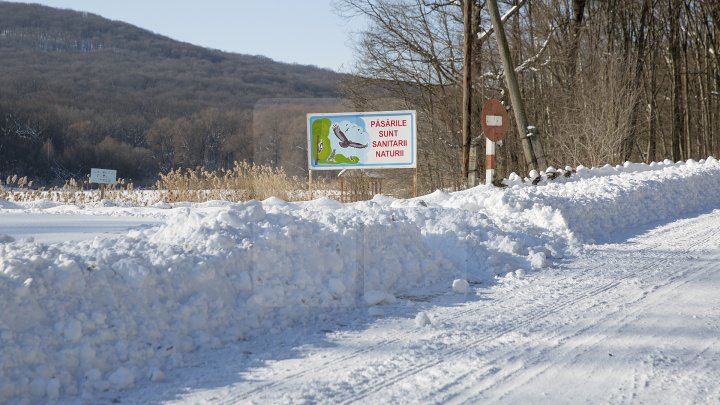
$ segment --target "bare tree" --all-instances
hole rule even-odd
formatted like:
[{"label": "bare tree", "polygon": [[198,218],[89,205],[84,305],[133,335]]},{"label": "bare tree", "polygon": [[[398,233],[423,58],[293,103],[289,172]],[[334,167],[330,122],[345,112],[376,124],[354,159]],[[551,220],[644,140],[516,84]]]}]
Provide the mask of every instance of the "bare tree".
[{"label": "bare tree", "polygon": [[672,72],[672,103],[673,109],[672,113],[671,142],[671,158],[676,161],[682,159],[681,148],[681,135],[683,131],[683,107],[681,103],[682,79],[681,64],[682,62],[680,28],[681,23],[680,19],[682,7],[681,6],[681,0],[667,0],[668,12],[668,30],[669,56]]}]

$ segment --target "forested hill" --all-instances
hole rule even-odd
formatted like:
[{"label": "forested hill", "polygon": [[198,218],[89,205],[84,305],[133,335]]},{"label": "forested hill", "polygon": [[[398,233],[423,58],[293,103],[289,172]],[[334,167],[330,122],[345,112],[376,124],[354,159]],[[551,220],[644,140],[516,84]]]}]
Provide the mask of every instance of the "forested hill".
[{"label": "forested hill", "polygon": [[[58,179],[81,175],[96,166],[117,168],[127,177],[147,179],[170,167],[202,165],[220,167],[230,160],[251,158],[251,111],[258,100],[270,98],[318,98],[336,96],[339,74],[315,67],[279,63],[263,57],[227,53],[180,42],[122,22],[108,20],[97,15],[30,4],[0,2],[0,175],[16,174],[48,179]],[[253,38],[236,38],[241,43]]]}]

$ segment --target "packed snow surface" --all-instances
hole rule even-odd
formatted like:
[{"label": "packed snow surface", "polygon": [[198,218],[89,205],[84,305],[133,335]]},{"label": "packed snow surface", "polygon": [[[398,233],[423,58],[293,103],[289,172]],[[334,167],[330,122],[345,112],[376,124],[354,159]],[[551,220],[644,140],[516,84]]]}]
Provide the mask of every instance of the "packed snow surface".
[{"label": "packed snow surface", "polygon": [[[0,227],[0,402],[36,402],[59,400],[90,402],[102,393],[128,389],[141,381],[163,382],[167,371],[186,365],[186,357],[203,350],[219,348],[316,319],[328,319],[359,307],[367,307],[374,316],[383,316],[383,306],[396,303],[403,296],[453,291],[457,297],[472,291],[472,286],[509,278],[521,279],[585,249],[589,244],[607,241],[613,234],[720,208],[720,163],[713,158],[696,162],[637,164],[589,169],[581,167],[570,177],[561,176],[551,181],[544,175],[536,187],[514,175],[505,189],[482,186],[456,193],[437,192],[407,201],[377,195],[373,200],[345,205],[326,198],[293,204],[274,198],[243,203],[216,202],[152,207],[115,206],[110,203],[80,207],[59,205],[47,202],[15,203],[0,200],[0,223],[49,216],[133,217],[132,229],[118,228],[89,238],[87,231],[83,236],[49,244],[18,227]],[[414,325],[426,328],[435,322],[426,312],[418,312]]]}]

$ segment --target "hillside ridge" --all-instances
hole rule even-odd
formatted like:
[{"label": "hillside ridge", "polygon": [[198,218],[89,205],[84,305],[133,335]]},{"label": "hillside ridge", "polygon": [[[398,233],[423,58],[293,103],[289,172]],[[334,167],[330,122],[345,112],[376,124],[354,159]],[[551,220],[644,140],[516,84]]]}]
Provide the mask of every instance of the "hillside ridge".
[{"label": "hillside ridge", "polygon": [[313,66],[277,62],[263,56],[230,53],[181,42],[123,22],[110,20],[95,14],[38,5],[0,1],[0,170],[0,176],[16,174],[57,181],[85,173],[92,167],[111,164],[127,173],[126,177],[151,179],[160,171],[179,166],[221,168],[233,160],[252,160],[252,112],[258,101],[266,99],[320,99],[337,97],[341,74]]}]

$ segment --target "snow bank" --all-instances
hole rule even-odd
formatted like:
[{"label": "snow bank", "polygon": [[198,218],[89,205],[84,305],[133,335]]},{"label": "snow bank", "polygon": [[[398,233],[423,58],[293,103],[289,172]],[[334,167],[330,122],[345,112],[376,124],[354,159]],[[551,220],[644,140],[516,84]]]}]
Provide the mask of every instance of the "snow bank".
[{"label": "snow bank", "polygon": [[[342,204],[326,198],[304,203],[289,203],[275,198],[238,204],[216,202],[162,210],[167,223],[151,229],[134,230],[121,237],[80,242],[46,245],[0,236],[0,402],[22,399],[32,402],[74,397],[90,402],[99,391],[125,389],[140,381],[162,381],[166,370],[182,365],[184,354],[199,349],[217,347],[267,331],[277,331],[302,319],[332,316],[332,312],[358,306],[390,304],[403,293],[429,288],[451,290],[455,279],[456,289],[471,292],[470,282],[487,282],[497,275],[513,274],[519,277],[552,264],[553,260],[572,253],[579,241],[602,240],[619,230],[680,216],[692,211],[720,207],[720,164],[713,158],[699,162],[579,169],[574,177],[543,180],[536,187],[520,181],[505,189],[482,187],[451,194],[439,192],[408,201],[379,196],[368,202]],[[37,204],[24,210],[60,210]],[[417,326],[426,325],[430,320],[420,319]],[[96,207],[106,213],[112,208]]]},{"label": "snow bank", "polygon": [[503,222],[514,224],[523,221],[560,233],[564,230],[568,232],[568,238],[587,243],[607,241],[616,232],[675,218],[699,211],[720,207],[720,162],[711,156],[706,160],[674,163],[668,160],[661,163],[643,164],[627,163],[621,166],[606,166],[599,168],[588,169],[581,166],[569,177],[561,176],[551,181],[542,172],[542,179],[537,186],[530,186],[530,178],[520,182],[518,175],[508,182],[511,186],[502,190],[486,190],[482,187],[439,197],[438,204],[443,207],[475,209]]},{"label": "snow bank", "polygon": [[648,165],[627,163],[623,166],[612,167],[608,166],[591,170],[579,170],[575,179],[571,181],[562,181],[524,190],[513,190],[509,199],[528,200],[560,212],[569,230],[584,242],[606,242],[617,232],[667,220],[700,211],[704,211],[720,207],[720,162],[711,157],[699,162],[691,160],[675,164],[670,161]]}]

